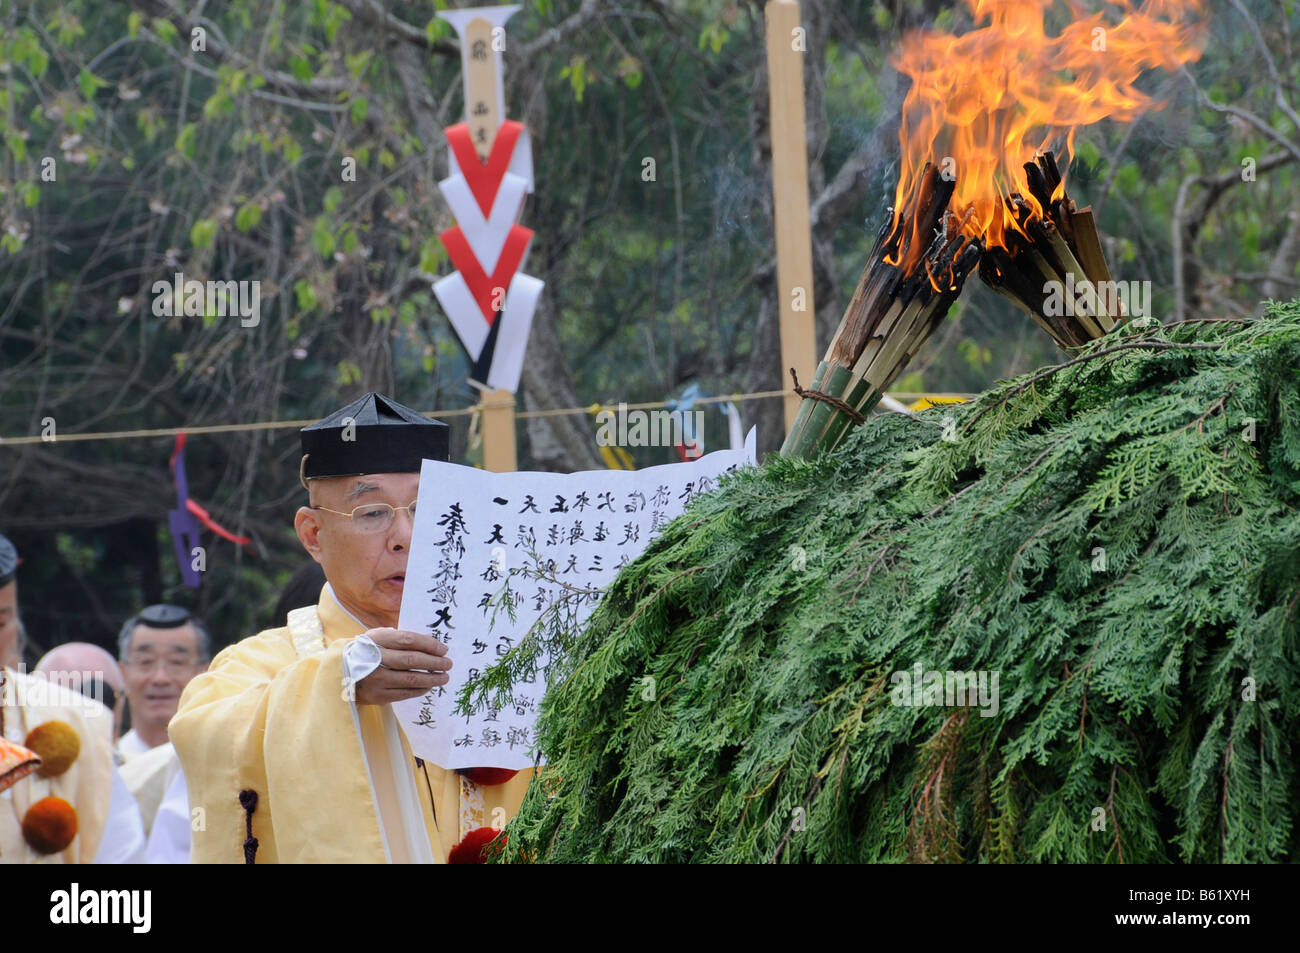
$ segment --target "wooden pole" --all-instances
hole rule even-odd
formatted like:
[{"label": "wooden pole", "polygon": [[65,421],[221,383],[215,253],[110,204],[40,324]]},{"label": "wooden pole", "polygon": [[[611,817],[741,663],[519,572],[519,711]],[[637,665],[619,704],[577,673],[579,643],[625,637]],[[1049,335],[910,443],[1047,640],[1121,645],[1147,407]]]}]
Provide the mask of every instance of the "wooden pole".
[{"label": "wooden pole", "polygon": [[[482,160],[487,160],[502,120],[497,108],[497,86],[499,82],[492,53],[492,26],[485,18],[477,17],[466,25],[462,39],[471,52],[466,69],[465,82],[467,119],[476,151]],[[515,395],[506,389],[482,390],[481,406],[484,469],[494,472],[512,472],[517,470],[517,447],[515,423]]]},{"label": "wooden pole", "polygon": [[[802,380],[810,380],[817,365],[811,241],[803,73],[804,32],[801,26],[801,12],[797,0],[769,0],[765,9],[776,254],[777,258],[778,308],[781,355],[781,380],[785,385],[789,367],[795,368]],[[799,411],[802,400],[792,392],[785,396],[784,413],[786,432],[791,430]]]},{"label": "wooden pole", "polygon": [[475,149],[481,161],[486,162],[502,120],[497,108],[497,78],[492,47],[492,24],[482,17],[476,17],[466,25],[462,40],[471,51],[465,71],[466,107],[467,119]]},{"label": "wooden pole", "polygon": [[484,469],[493,472],[513,472],[518,469],[515,423],[515,396],[508,389],[483,390],[481,403]]}]

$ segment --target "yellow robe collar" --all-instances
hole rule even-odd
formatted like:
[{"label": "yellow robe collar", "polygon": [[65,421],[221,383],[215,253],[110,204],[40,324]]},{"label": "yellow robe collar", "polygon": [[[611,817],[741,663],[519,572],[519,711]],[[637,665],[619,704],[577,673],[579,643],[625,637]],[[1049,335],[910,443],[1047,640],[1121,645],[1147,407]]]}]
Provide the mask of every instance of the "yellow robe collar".
[{"label": "yellow robe collar", "polygon": [[317,608],[326,644],[341,639],[350,639],[365,632],[368,628],[342,606],[328,581],[323,587]]}]

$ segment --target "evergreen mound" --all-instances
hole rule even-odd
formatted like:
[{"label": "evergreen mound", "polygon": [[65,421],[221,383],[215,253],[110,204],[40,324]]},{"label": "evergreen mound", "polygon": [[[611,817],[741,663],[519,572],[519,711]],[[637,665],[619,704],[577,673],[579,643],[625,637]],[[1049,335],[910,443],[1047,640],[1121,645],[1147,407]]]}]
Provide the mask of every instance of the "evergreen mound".
[{"label": "evergreen mound", "polygon": [[[1300,737],[1300,304],[1275,305],[1261,322],[1218,320],[1113,332],[1064,364],[1005,383],[970,404],[926,410],[921,421],[894,414],[873,417],[833,453],[809,460],[778,458],[726,478],[718,491],[699,498],[614,583],[586,625],[538,634],[479,685],[481,692],[506,688],[540,646],[562,652],[541,710],[538,739],[550,767],[510,826],[503,859],[557,862],[903,862],[1268,862],[1300,859],[1294,816],[1300,803],[1295,746]],[[919,662],[923,672],[998,674],[996,704],[960,704],[924,691],[907,698]]]}]

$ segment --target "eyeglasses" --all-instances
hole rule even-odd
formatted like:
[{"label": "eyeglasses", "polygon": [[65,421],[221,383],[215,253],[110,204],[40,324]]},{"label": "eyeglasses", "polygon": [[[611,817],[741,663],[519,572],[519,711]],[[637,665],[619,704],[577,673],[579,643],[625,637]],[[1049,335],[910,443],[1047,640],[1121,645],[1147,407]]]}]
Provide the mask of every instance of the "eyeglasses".
[{"label": "eyeglasses", "polygon": [[170,675],[179,675],[194,667],[197,661],[197,657],[192,655],[159,657],[150,655],[137,655],[133,654],[124,661],[131,668],[143,672],[151,671],[160,661],[165,672]]},{"label": "eyeglasses", "polygon": [[311,506],[310,508],[350,518],[354,529],[364,534],[386,532],[392,525],[397,510],[405,510],[413,521],[416,514],[417,501],[412,501],[408,506],[394,507],[386,503],[373,503],[357,507],[349,513],[329,509],[322,506]]}]

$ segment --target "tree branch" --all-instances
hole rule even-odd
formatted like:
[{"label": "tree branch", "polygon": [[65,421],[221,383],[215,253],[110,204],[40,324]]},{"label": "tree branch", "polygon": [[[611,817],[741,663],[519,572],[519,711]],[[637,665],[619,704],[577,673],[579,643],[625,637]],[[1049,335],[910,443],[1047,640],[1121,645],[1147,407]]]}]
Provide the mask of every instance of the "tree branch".
[{"label": "tree branch", "polygon": [[599,0],[583,0],[579,9],[558,24],[531,41],[518,47],[518,55],[523,59],[531,59],[557,45],[605,13],[600,8]]},{"label": "tree branch", "polygon": [[342,0],[343,5],[357,17],[387,30],[402,41],[440,55],[456,57],[460,56],[459,45],[448,40],[439,40],[431,43],[425,30],[406,22],[388,11],[376,0]]},{"label": "tree branch", "polygon": [[[349,80],[330,78],[317,78],[304,82],[289,74],[275,70],[259,70],[255,63],[235,51],[222,41],[219,31],[211,21],[187,14],[173,7],[165,0],[130,0],[132,6],[151,16],[170,21],[187,37],[195,27],[202,27],[207,35],[205,53],[219,61],[232,63],[264,78],[268,83],[281,89],[303,95],[329,95],[347,91],[350,87]],[[160,47],[177,59],[169,45],[159,40]]]}]

